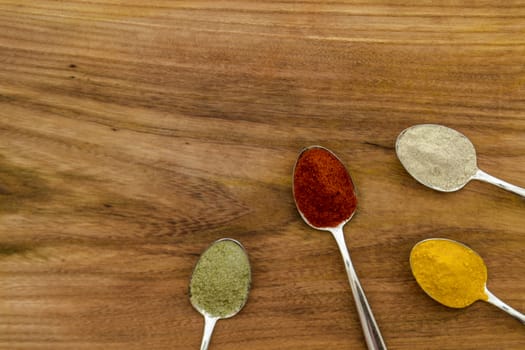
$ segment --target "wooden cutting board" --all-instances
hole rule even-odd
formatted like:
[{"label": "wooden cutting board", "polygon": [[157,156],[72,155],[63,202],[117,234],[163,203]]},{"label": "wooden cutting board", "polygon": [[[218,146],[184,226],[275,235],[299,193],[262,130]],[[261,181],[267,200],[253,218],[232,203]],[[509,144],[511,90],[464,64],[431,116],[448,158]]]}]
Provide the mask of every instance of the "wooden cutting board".
[{"label": "wooden cutting board", "polygon": [[477,147],[480,169],[525,187],[525,4],[521,1],[241,1],[54,1],[0,0],[0,349],[199,349],[203,321],[188,301],[188,281],[199,254],[214,240],[229,236],[243,242],[252,261],[253,286],[248,303],[238,316],[218,323],[209,350],[260,349],[366,349],[358,318],[335,241],[327,234],[312,230],[300,220],[291,195],[291,171],[300,148],[317,143],[333,150],[349,168],[359,192],[358,212],[345,229],[349,250],[389,349],[525,349],[525,327],[493,306],[480,302],[464,310],[447,309],[426,296],[414,281],[407,262],[410,250],[417,241],[431,237],[451,238],[468,244],[485,259],[489,272],[489,289],[518,310],[525,312],[525,200],[488,184],[472,183],[457,193],[443,194],[424,188],[408,175],[397,160],[393,146],[398,133],[414,123],[441,123],[465,133]]}]

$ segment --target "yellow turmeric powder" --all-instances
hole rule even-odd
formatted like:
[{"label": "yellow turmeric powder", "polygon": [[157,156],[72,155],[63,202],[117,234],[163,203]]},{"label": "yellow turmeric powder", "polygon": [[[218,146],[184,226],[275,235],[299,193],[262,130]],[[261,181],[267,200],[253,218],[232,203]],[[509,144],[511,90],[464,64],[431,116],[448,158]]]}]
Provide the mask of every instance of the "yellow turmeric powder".
[{"label": "yellow turmeric powder", "polygon": [[410,256],[410,263],[413,275],[420,286],[433,299],[449,307],[462,308],[470,305],[477,300],[488,300],[486,292],[487,269],[481,257],[475,252],[461,243],[446,239],[429,239],[420,242],[413,247]]}]

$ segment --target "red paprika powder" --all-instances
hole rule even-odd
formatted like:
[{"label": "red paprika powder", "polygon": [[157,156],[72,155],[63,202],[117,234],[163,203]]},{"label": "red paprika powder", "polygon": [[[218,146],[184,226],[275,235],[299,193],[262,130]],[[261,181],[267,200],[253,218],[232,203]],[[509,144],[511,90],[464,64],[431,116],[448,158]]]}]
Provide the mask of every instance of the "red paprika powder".
[{"label": "red paprika powder", "polygon": [[336,156],[326,149],[315,146],[305,150],[300,154],[295,166],[293,180],[293,191],[296,204],[299,210],[311,225],[318,228],[335,227],[350,218],[357,206],[357,199],[351,177],[346,169]]}]

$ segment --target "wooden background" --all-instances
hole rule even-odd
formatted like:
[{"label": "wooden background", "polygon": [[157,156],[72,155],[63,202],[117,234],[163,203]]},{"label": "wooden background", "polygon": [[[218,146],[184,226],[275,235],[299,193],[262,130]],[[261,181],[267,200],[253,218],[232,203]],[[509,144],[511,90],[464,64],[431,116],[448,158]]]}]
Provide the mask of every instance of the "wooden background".
[{"label": "wooden background", "polygon": [[0,0],[0,349],[198,349],[203,325],[201,316],[189,305],[187,288],[192,269],[200,253],[217,238],[230,237],[240,240],[249,252],[253,269],[253,287],[248,304],[237,317],[218,322],[210,350],[259,349],[366,349],[340,255],[331,236],[307,227],[297,214],[291,194],[292,167],[300,148],[313,144],[324,145],[338,154],[350,170],[359,191],[359,211],[345,229],[349,249],[389,349],[524,349],[525,328],[513,318],[482,301],[462,311],[445,308],[424,295],[412,278],[408,262],[410,248],[421,239],[443,236],[464,242],[480,253],[489,267],[489,289],[520,311],[525,312],[525,200],[485,183],[472,183],[458,193],[446,194],[429,191],[407,175],[395,156],[393,145],[398,132],[415,123],[443,123],[465,133],[477,147],[480,169],[525,187],[525,1],[320,1],[203,1],[133,0],[56,1]]}]

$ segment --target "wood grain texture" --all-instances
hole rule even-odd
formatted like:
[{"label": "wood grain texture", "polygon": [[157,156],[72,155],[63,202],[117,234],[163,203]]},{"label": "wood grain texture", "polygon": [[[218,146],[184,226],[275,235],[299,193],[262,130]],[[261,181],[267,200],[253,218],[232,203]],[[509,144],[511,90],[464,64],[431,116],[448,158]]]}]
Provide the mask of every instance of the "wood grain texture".
[{"label": "wood grain texture", "polygon": [[188,279],[200,253],[215,239],[228,236],[243,242],[253,264],[253,286],[248,304],[238,316],[218,323],[210,349],[366,349],[340,257],[332,237],[307,227],[297,214],[291,194],[291,170],[300,148],[317,143],[334,150],[349,168],[359,192],[359,211],[345,229],[349,250],[389,349],[524,349],[525,327],[496,308],[480,302],[465,310],[450,310],[432,301],[418,288],[409,270],[408,258],[411,247],[422,238],[444,237],[462,241],[480,253],[489,267],[489,289],[518,310],[525,311],[525,200],[487,184],[472,183],[458,193],[444,194],[425,189],[405,173],[392,148],[399,132],[414,123],[442,123],[465,133],[476,145],[482,170],[525,187],[525,2],[521,1],[266,1],[116,1],[0,0],[0,349],[198,349],[203,321],[188,301]]}]

